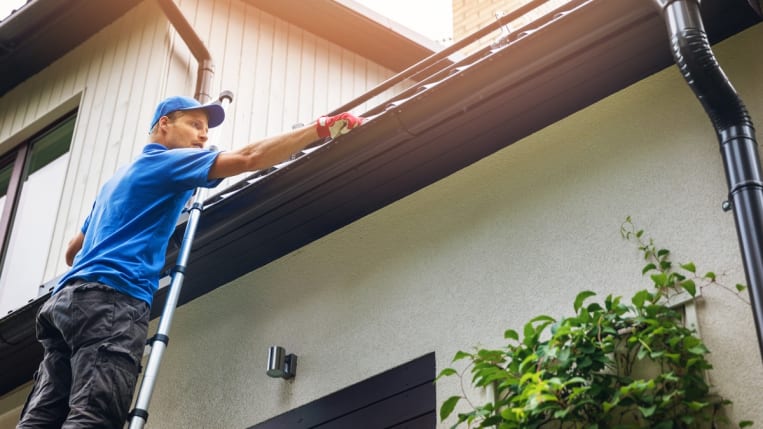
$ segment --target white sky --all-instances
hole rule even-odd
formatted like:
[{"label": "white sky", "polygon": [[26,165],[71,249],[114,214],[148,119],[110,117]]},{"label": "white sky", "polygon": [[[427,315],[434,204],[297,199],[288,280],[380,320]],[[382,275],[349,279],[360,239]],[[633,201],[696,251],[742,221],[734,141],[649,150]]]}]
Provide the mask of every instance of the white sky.
[{"label": "white sky", "polygon": [[[452,38],[452,0],[354,0],[357,2],[433,40],[446,41]],[[26,0],[0,0],[0,21],[8,16],[12,10],[17,9],[26,3]]]},{"label": "white sky", "polygon": [[431,39],[439,41],[452,39],[452,0],[353,0],[359,3]]},{"label": "white sky", "polygon": [[0,21],[6,17],[15,9],[19,8],[26,3],[26,0],[0,0]]}]

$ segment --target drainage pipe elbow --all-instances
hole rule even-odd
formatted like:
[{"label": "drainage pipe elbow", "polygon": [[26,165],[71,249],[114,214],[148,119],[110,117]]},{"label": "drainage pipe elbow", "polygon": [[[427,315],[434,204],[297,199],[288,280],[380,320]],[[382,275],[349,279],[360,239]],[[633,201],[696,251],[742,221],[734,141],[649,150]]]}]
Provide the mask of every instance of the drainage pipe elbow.
[{"label": "drainage pipe elbow", "polygon": [[214,66],[210,52],[173,0],[157,0],[157,1],[163,12],[188,47],[198,64],[196,85],[194,97],[202,103],[206,103],[212,100],[211,91],[211,85],[214,74]]},{"label": "drainage pipe elbow", "polygon": [[714,56],[703,26],[698,0],[652,0],[659,8],[665,19],[669,35],[672,54],[681,73],[701,103],[713,124],[719,141],[729,190],[729,201],[725,205],[734,210],[737,232],[752,304],[761,355],[763,358],[763,184],[755,131],[748,111]]}]

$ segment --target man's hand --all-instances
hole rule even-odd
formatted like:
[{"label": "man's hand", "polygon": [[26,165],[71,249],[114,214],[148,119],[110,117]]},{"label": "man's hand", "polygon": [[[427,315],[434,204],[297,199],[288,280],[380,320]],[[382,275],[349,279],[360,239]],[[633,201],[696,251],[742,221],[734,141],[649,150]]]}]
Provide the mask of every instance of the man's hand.
[{"label": "man's hand", "polygon": [[349,113],[345,112],[334,116],[325,116],[319,117],[316,123],[316,129],[319,137],[324,138],[329,137],[334,138],[347,133],[364,122],[364,118],[355,116]]}]

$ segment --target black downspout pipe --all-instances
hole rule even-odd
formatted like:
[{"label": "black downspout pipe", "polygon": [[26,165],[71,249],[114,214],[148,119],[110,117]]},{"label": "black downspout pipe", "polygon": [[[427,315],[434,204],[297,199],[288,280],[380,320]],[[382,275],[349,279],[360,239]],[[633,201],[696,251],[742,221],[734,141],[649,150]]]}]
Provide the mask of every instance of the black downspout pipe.
[{"label": "black downspout pipe", "polygon": [[729,199],[724,205],[724,210],[734,210],[736,227],[751,301],[761,357],[763,357],[763,185],[755,132],[750,116],[743,103],[716,60],[712,51],[703,26],[698,0],[651,0],[656,3],[666,20],[673,56],[682,74],[702,104],[713,124],[719,141],[729,192]]},{"label": "black downspout pipe", "polygon": [[209,51],[193,28],[176,5],[173,0],[157,0],[159,5],[166,16],[188,47],[198,64],[197,78],[194,98],[202,103],[206,103],[212,100],[211,91],[211,84],[214,73],[214,65]]}]

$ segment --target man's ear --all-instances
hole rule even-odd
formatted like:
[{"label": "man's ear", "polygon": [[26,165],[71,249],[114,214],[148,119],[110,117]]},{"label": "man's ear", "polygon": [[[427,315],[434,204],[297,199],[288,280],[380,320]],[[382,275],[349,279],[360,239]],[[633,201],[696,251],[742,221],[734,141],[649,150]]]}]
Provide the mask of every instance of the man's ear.
[{"label": "man's ear", "polygon": [[159,129],[163,129],[170,123],[170,119],[166,116],[161,116],[158,122]]}]

